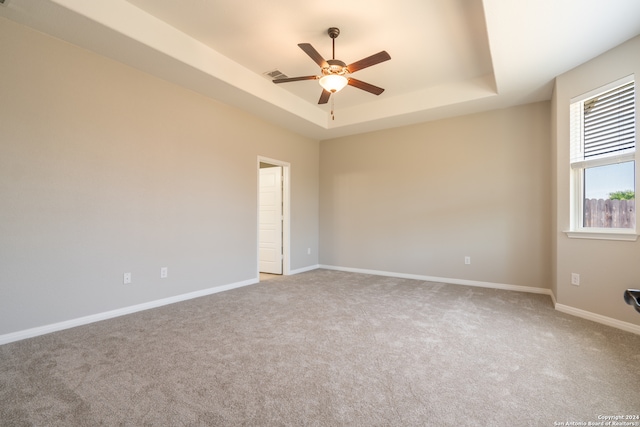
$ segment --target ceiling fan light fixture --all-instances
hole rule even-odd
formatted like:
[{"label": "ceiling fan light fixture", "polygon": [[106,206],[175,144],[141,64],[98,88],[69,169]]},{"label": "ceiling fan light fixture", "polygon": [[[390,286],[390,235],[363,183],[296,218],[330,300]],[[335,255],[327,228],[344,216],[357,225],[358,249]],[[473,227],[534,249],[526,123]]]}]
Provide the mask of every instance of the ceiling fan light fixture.
[{"label": "ceiling fan light fixture", "polygon": [[320,78],[319,82],[322,87],[327,91],[334,93],[339,91],[345,87],[348,83],[348,79],[343,75],[334,74],[330,74],[324,76]]}]

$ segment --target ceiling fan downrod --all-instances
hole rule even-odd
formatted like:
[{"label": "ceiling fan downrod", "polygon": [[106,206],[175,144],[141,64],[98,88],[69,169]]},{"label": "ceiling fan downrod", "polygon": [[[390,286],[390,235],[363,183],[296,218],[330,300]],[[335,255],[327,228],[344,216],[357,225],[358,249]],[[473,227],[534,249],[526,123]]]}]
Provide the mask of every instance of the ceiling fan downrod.
[{"label": "ceiling fan downrod", "polygon": [[328,35],[331,37],[332,41],[332,59],[335,60],[335,39],[339,36],[340,32],[339,28],[335,27],[332,27],[328,29]]}]

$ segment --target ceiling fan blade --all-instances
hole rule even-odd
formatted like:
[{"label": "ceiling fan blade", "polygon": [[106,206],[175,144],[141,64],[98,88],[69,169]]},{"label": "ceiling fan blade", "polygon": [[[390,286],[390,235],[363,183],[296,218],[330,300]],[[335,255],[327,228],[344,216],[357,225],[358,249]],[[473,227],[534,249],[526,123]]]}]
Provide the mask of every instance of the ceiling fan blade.
[{"label": "ceiling fan blade", "polygon": [[318,102],[318,104],[326,104],[330,98],[331,92],[328,91],[323,89],[320,98]]},{"label": "ceiling fan blade", "polygon": [[357,71],[377,64],[391,59],[390,55],[386,51],[382,51],[361,60],[355,62],[347,66],[348,72],[353,73]]},{"label": "ceiling fan blade", "polygon": [[304,76],[298,77],[288,78],[276,79],[272,82],[276,84],[281,83],[292,82],[297,81],[310,80],[314,80],[318,79],[318,76],[312,75],[314,76]]},{"label": "ceiling fan blade", "polygon": [[311,44],[307,43],[301,43],[297,45],[317,64],[322,68],[328,67],[328,63],[326,61]]},{"label": "ceiling fan blade", "polygon": [[349,78],[348,81],[348,85],[353,86],[360,89],[371,93],[376,95],[380,95],[384,90],[385,89],[370,84],[353,78]]}]

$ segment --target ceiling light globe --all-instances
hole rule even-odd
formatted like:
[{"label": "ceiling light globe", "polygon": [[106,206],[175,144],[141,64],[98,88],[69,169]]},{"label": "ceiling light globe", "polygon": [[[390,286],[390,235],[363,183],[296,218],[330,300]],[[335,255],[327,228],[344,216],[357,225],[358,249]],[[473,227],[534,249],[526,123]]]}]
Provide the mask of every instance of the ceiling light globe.
[{"label": "ceiling light globe", "polygon": [[345,76],[332,74],[322,76],[319,81],[320,85],[326,90],[333,93],[337,92],[344,88],[348,84],[348,80]]}]

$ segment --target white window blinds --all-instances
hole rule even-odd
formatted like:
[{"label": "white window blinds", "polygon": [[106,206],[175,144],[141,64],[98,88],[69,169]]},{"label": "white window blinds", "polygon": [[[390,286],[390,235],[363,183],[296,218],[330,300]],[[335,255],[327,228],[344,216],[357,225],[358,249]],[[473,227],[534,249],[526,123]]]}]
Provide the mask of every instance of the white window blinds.
[{"label": "white window blinds", "polygon": [[602,157],[627,153],[635,151],[635,97],[634,82],[631,82],[587,100],[583,101],[584,139],[583,155],[585,159]]}]

